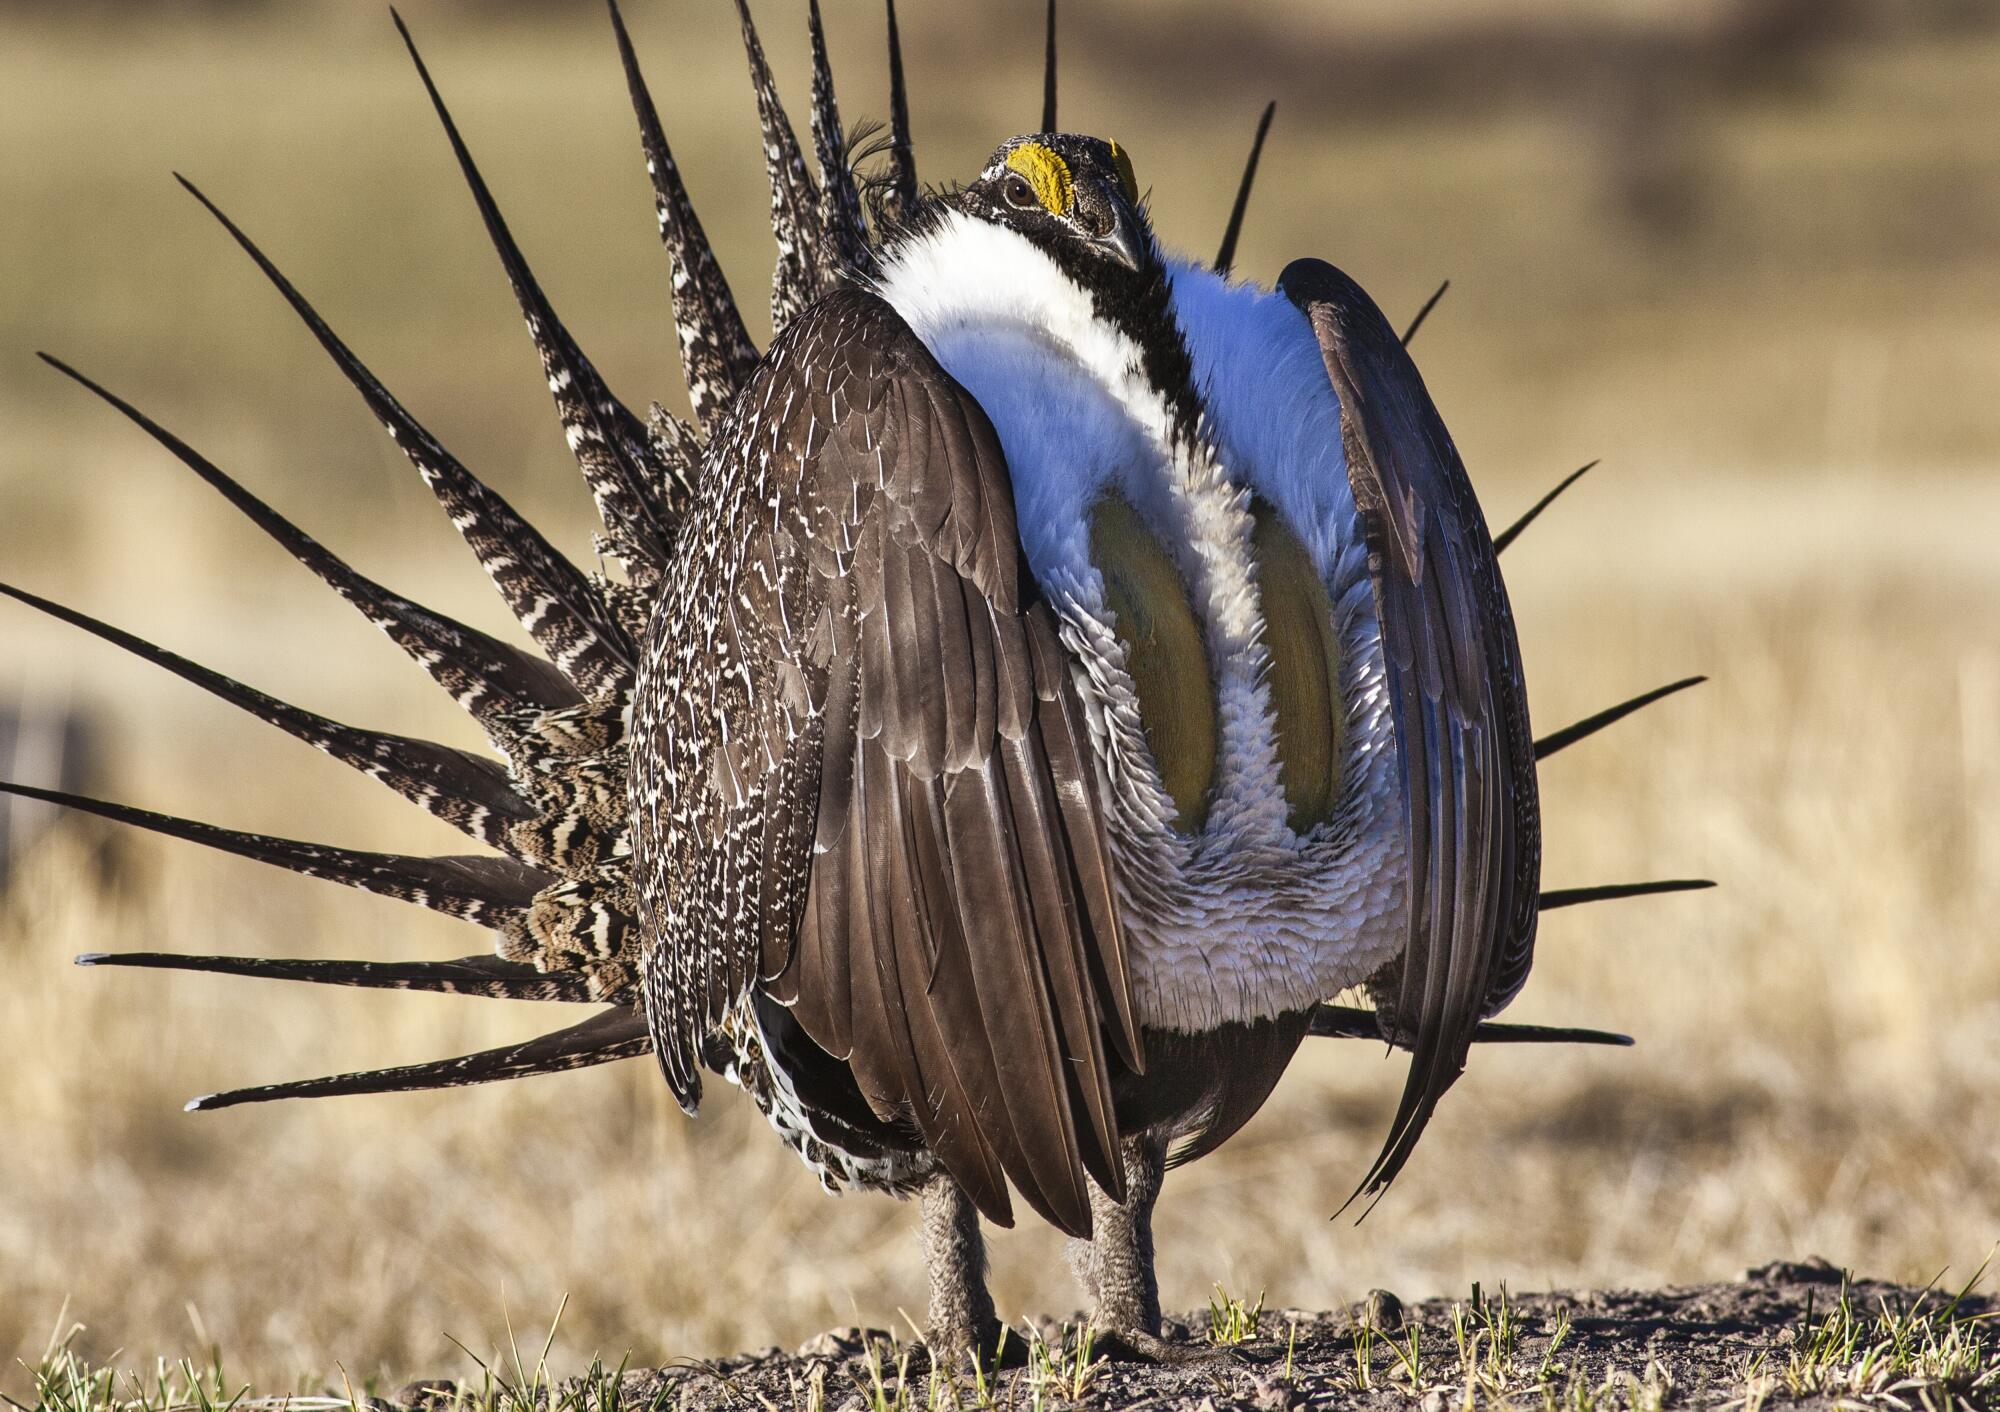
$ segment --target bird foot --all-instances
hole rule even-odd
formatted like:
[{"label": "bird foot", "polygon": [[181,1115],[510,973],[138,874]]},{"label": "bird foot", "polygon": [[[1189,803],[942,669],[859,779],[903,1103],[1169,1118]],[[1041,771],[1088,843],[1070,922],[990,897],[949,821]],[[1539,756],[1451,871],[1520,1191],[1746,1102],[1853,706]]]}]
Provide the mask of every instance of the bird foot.
[{"label": "bird foot", "polygon": [[1214,1365],[1253,1363],[1263,1361],[1239,1345],[1216,1345],[1207,1343],[1170,1341],[1158,1334],[1142,1330],[1098,1333],[1093,1352],[1113,1362],[1147,1364],[1166,1367],[1193,1367]]},{"label": "bird foot", "polygon": [[1002,1369],[1023,1366],[1027,1363],[1027,1344],[1020,1336],[994,1319],[975,1330],[967,1328],[952,1330],[934,1328],[926,1334],[925,1345],[931,1369],[991,1374]]}]

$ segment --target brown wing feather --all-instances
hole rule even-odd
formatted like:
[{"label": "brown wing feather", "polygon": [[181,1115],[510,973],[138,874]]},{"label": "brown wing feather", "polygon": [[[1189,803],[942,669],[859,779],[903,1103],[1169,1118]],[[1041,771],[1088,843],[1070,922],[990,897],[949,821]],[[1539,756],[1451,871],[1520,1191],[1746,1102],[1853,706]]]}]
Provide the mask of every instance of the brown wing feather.
[{"label": "brown wing feather", "polygon": [[1279,284],[1312,324],[1340,405],[1349,476],[1367,536],[1404,781],[1411,872],[1408,935],[1396,994],[1383,1010],[1396,1038],[1414,1049],[1411,1069],[1388,1140],[1362,1186],[1377,1193],[1399,1172],[1444,1092],[1462,1071],[1475,1027],[1512,997],[1532,957],[1539,875],[1539,824],[1534,759],[1516,634],[1490,535],[1463,465],[1416,369],[1377,307],[1350,278],[1322,261],[1300,260],[1287,267]]},{"label": "brown wing feather", "polygon": [[[1007,465],[988,418],[881,299],[852,288],[828,295],[777,340],[718,437],[739,483],[690,521],[689,542],[713,546],[712,561],[670,588],[651,629],[637,697],[636,852],[648,938],[646,998],[657,1048],[683,1102],[699,1096],[686,1059],[724,1011],[746,963],[816,1045],[847,1063],[877,1116],[912,1127],[992,1220],[1011,1220],[1008,1182],[1044,1217],[1074,1235],[1090,1230],[1086,1174],[1122,1195],[1110,1078],[1141,1061],[1105,829],[1089,775],[1085,722],[1048,612],[1023,574]],[[716,642],[708,664],[685,644]]]}]

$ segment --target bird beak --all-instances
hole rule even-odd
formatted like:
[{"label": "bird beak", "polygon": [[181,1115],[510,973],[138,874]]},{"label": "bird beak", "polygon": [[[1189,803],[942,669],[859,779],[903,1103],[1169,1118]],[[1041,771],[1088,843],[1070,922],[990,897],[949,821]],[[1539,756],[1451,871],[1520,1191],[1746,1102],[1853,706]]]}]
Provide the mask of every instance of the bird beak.
[{"label": "bird beak", "polygon": [[1143,221],[1121,192],[1111,191],[1106,193],[1114,218],[1111,228],[1107,233],[1092,240],[1093,247],[1132,272],[1140,269],[1148,253],[1148,240]]}]

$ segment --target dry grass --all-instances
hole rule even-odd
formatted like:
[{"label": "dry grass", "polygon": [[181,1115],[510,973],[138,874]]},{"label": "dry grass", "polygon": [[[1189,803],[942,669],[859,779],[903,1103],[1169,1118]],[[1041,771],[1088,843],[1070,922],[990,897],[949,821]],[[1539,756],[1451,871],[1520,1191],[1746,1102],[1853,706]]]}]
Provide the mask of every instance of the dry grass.
[{"label": "dry grass", "polygon": [[[1240,1140],[1169,1183],[1160,1219],[1168,1302],[1198,1308],[1216,1281],[1298,1307],[1395,1290],[1718,1278],[1770,1255],[1815,1252],[1872,1274],[1921,1282],[1947,1261],[1971,1268],[2000,1234],[2000,635],[2000,397],[2000,156],[1991,148],[2000,45],[1980,39],[1834,52],[1803,91],[1747,94],[1701,110],[1699,219],[1667,241],[1610,213],[1589,110],[1554,105],[1483,117],[1277,130],[1246,246],[1248,271],[1268,277],[1288,253],[1330,254],[1405,312],[1445,273],[1458,281],[1419,349],[1498,519],[1591,454],[1612,459],[1509,555],[1539,721],[1553,726],[1669,676],[1706,670],[1716,681],[1546,766],[1550,884],[1705,872],[1722,892],[1552,915],[1535,977],[1511,1018],[1605,1024],[1640,1036],[1635,1052],[1482,1050],[1392,1197],[1361,1227],[1326,1221],[1372,1154],[1400,1073],[1366,1045],[1312,1051]],[[717,1353],[919,1308],[911,1212],[880,1199],[827,1200],[728,1093],[688,1124],[644,1063],[492,1090],[183,1117],[183,1098],[228,1084],[437,1054],[527,1032],[514,1007],[71,970],[67,955],[96,948],[456,955],[468,934],[415,912],[180,849],[136,844],[119,887],[83,887],[80,841],[58,837],[26,861],[0,905],[0,1356],[38,1354],[66,1296],[92,1359],[229,1348],[235,1373],[281,1387],[294,1376],[465,1371],[447,1332],[483,1353],[570,1299],[557,1362]],[[183,163],[270,245],[419,412],[579,552],[587,530],[513,313],[385,27],[330,12],[303,39],[276,24],[47,30],[21,22],[0,61],[0,150],[28,153],[0,209],[0,571],[338,716],[467,738],[422,680],[134,437],[30,363],[46,341],[140,398],[390,583],[487,624],[497,616],[402,467],[249,274],[164,180]],[[596,27],[476,26],[412,5],[419,33],[555,297],[621,388],[669,384],[661,269],[606,43]],[[449,836],[290,743],[14,609],[0,615],[0,682],[70,690],[103,714],[114,796],[369,847],[449,847]],[[1210,244],[1259,93],[1167,91],[1102,54],[1073,55],[1074,122],[1110,128],[1149,160],[1163,229]],[[717,234],[747,252],[761,212],[726,13],[633,15]],[[917,117],[934,173],[963,168],[1033,107],[1026,50],[953,91],[920,78]],[[996,1295],[1009,1313],[1074,1306],[1056,1238],[1026,1229],[996,1242]],[[837,54],[874,84],[872,17],[835,9]],[[954,32],[919,15],[912,40],[928,66],[954,58]],[[1308,56],[1271,82],[1282,97],[1311,85]]]}]

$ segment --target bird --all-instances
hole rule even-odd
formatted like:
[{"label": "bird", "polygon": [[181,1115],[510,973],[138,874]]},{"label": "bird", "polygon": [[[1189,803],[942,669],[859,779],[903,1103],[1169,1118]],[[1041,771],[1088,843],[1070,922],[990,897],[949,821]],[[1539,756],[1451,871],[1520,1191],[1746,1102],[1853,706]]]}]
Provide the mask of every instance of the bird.
[{"label": "bird", "polygon": [[515,294],[601,528],[599,572],[579,570],[397,400],[244,230],[191,181],[179,178],[291,306],[429,486],[537,648],[517,648],[372,581],[174,433],[62,359],[45,360],[119,411],[378,627],[482,728],[491,754],[345,724],[270,696],[105,622],[8,584],[0,592],[150,661],[373,777],[485,849],[441,858],[367,852],[256,834],[25,784],[0,787],[434,909],[491,929],[493,953],[404,962],[89,952],[78,962],[593,1005],[590,1017],[527,1042],[441,1061],[208,1094],[189,1108],[486,1083],[652,1055],[680,1107],[695,1112],[708,1075],[740,1087],[827,1189],[879,1191],[918,1202],[937,1356],[982,1357],[1000,1327],[985,1279],[984,1227],[1014,1224],[1017,1203],[1072,1237],[1103,1350],[1163,1362],[1189,1356],[1164,1336],[1151,1219],[1166,1170],[1213,1152],[1256,1114],[1307,1037],[1370,1037],[1413,1055],[1390,1131],[1355,1195],[1380,1199],[1479,1041],[1631,1043],[1621,1034],[1494,1021],[1528,977],[1541,913],[1563,905],[1710,886],[1690,879],[1542,890],[1537,761],[1701,680],[1675,681],[1537,740],[1500,555],[1581,470],[1496,536],[1407,346],[1431,305],[1400,336],[1357,282],[1320,259],[1294,260],[1270,288],[1231,273],[1271,107],[1264,109],[1218,256],[1196,262],[1161,241],[1130,148],[1058,126],[1054,3],[1049,4],[1041,123],[1005,140],[968,181],[919,183],[894,1],[886,5],[890,122],[879,138],[842,124],[818,3],[809,4],[812,165],[784,107],[746,0],[735,4],[756,101],[776,248],[769,347],[756,346],[686,188],[616,0],[608,11],[672,268],[673,318],[691,416],[620,402],[561,321],[525,259],[401,16],[394,19]]}]

